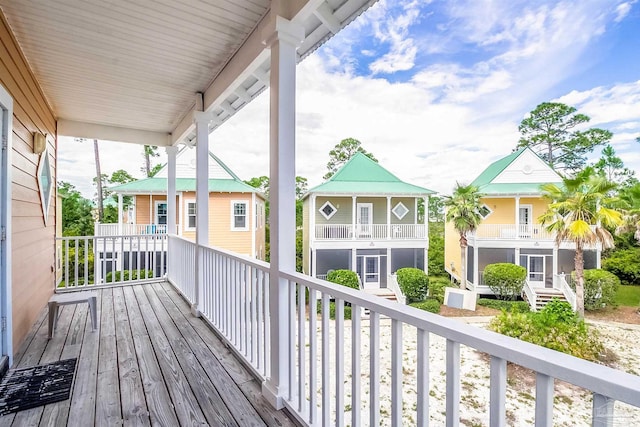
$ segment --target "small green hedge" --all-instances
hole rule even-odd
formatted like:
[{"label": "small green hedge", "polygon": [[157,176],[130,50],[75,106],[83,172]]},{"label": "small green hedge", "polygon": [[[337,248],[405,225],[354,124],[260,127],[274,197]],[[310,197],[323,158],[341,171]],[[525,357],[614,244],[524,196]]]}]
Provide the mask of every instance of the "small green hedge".
[{"label": "small green hedge", "polygon": [[512,313],[525,313],[530,311],[530,307],[528,303],[524,301],[509,301],[493,299],[484,298],[480,298],[477,302],[478,305],[499,310],[501,310]]},{"label": "small green hedge", "polygon": [[602,260],[602,268],[616,275],[620,280],[623,285],[640,285],[640,248],[635,248],[633,249],[621,250],[612,252],[609,257]]},{"label": "small green hedge", "polygon": [[[336,309],[335,302],[331,301],[329,304],[329,315],[330,319],[334,320],[336,315]],[[344,318],[345,320],[349,320],[351,319],[352,307],[350,306],[344,305]],[[320,314],[322,313],[322,301],[318,301],[317,304],[317,313]]]},{"label": "small green hedge", "polygon": [[[615,301],[616,293],[620,285],[620,279],[614,274],[604,270],[596,269],[584,270],[584,308],[587,310],[596,310],[615,305]],[[572,287],[575,292],[575,271],[573,275]]]},{"label": "small green hedge", "polygon": [[342,269],[332,271],[327,274],[327,281],[342,285],[348,287],[355,289],[359,289],[359,281],[358,277],[356,273],[350,270]]},{"label": "small green hedge", "polygon": [[108,272],[105,280],[107,283],[115,281],[115,282],[141,279],[152,278],[155,276],[152,270],[123,270],[125,271]]},{"label": "small green hedge", "polygon": [[400,268],[396,273],[398,284],[406,298],[408,304],[410,303],[424,300],[427,296],[428,291],[429,279],[424,271],[416,268]]},{"label": "small green hedge", "polygon": [[410,303],[409,305],[416,308],[429,312],[437,314],[440,312],[441,304],[438,300],[433,298],[430,298],[425,300],[417,302]]},{"label": "small green hedge", "polygon": [[507,300],[515,300],[520,296],[526,279],[527,272],[524,267],[509,263],[494,263],[486,266],[484,270],[484,282],[494,293],[498,299]]},{"label": "small green hedge", "polygon": [[442,304],[444,303],[445,287],[454,287],[458,290],[458,286],[452,284],[448,278],[438,277],[429,277],[428,293],[430,298],[436,299]]},{"label": "small green hedge", "polygon": [[586,360],[595,361],[600,360],[604,352],[604,347],[596,330],[589,329],[583,320],[579,318],[568,303],[554,300],[549,303],[539,312],[517,313],[508,313],[504,311],[492,320],[488,328],[494,331],[515,338],[575,356]]}]

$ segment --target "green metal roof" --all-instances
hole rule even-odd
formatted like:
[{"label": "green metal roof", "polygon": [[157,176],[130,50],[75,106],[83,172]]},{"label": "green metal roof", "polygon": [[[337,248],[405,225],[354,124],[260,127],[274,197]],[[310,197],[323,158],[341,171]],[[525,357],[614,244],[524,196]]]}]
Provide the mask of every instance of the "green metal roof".
[{"label": "green metal roof", "polygon": [[345,164],[327,181],[309,190],[305,196],[314,193],[341,194],[393,194],[422,195],[433,194],[434,191],[404,182],[362,153],[357,153]]},{"label": "green metal roof", "polygon": [[[116,186],[110,188],[113,192],[130,195],[155,193],[153,194],[166,194],[167,190],[167,178],[147,178]],[[230,193],[234,192],[247,193],[256,193],[262,195],[257,189],[239,180],[227,179],[209,179],[209,192],[219,192]],[[176,192],[196,191],[196,178],[176,178]]]},{"label": "green metal roof", "polygon": [[479,188],[481,188],[485,185],[489,184],[502,172],[516,159],[525,151],[526,147],[524,147],[516,151],[505,157],[495,161],[484,170],[471,184]]}]

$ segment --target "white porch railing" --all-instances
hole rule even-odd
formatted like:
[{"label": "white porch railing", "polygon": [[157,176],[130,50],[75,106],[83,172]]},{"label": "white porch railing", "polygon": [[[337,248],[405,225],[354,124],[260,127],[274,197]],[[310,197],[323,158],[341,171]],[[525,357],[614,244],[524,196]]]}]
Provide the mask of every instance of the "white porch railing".
[{"label": "white porch railing", "polygon": [[315,230],[315,240],[379,240],[386,239],[397,240],[420,239],[426,238],[426,228],[424,224],[372,224],[368,225],[356,224],[327,224],[323,225],[316,225]]},{"label": "white porch railing", "polygon": [[153,234],[167,234],[167,225],[157,224],[133,224],[101,223],[95,223],[94,228],[96,236],[134,235]]},{"label": "white porch railing", "polygon": [[577,310],[577,300],[575,292],[571,287],[566,280],[565,274],[557,274],[554,278],[554,287],[557,287],[557,289],[561,290],[565,298],[571,305],[574,311]]},{"label": "white porch railing", "polygon": [[528,225],[521,225],[517,227],[515,224],[481,224],[472,235],[479,239],[502,240],[512,240],[516,239],[525,240],[554,240],[554,235],[550,233],[542,226],[538,224]]},{"label": "white porch railing", "polygon": [[406,298],[399,286],[397,279],[397,275],[395,274],[390,274],[388,278],[387,284],[388,288],[392,290],[396,296],[397,301],[402,304],[406,304]]},{"label": "white porch railing", "polygon": [[166,235],[113,235],[109,236],[94,236],[64,237],[55,239],[60,243],[60,251],[56,254],[57,280],[56,286],[57,290],[85,288],[89,286],[99,286],[126,283],[138,283],[157,280],[165,275],[167,256],[167,242]]},{"label": "white porch railing", "polygon": [[530,285],[528,280],[525,280],[525,282],[523,288],[523,293],[526,297],[527,301],[529,304],[532,311],[537,311],[537,294],[535,288]]}]

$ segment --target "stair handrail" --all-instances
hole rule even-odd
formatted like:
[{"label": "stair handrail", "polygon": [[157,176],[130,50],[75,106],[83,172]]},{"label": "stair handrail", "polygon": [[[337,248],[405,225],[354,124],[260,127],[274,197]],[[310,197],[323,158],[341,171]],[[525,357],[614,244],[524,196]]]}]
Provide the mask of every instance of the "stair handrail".
[{"label": "stair handrail", "polygon": [[397,277],[395,273],[393,273],[389,275],[388,281],[388,285],[387,287],[392,291],[393,291],[396,296],[397,301],[402,304],[406,304],[406,298],[401,289],[397,281]]},{"label": "stair handrail", "polygon": [[563,272],[557,275],[557,281],[559,288],[562,292],[565,298],[575,312],[577,309],[577,300],[576,295],[574,291],[571,287],[566,280],[566,276]]},{"label": "stair handrail", "polygon": [[525,282],[523,288],[523,294],[525,295],[528,302],[532,311],[537,311],[537,294],[535,290],[530,284],[528,280],[525,280]]}]

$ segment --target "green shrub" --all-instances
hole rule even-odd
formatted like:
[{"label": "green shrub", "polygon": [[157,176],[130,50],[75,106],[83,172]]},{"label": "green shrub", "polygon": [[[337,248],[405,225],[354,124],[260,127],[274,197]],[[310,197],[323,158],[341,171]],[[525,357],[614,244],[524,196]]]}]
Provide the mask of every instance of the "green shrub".
[{"label": "green shrub", "polygon": [[604,347],[596,330],[589,329],[587,325],[573,311],[568,303],[552,300],[541,312],[515,313],[508,313],[504,311],[490,322],[489,328],[496,332],[578,357],[589,361],[598,361],[603,353]]},{"label": "green shrub", "polygon": [[602,268],[616,275],[620,280],[623,285],[640,285],[640,248],[634,248],[625,250],[613,251],[610,256],[602,261]]},{"label": "green shrub", "polygon": [[154,274],[152,270],[123,270],[125,271],[108,272],[105,280],[107,283],[112,282],[126,281],[131,280],[135,280],[149,278],[153,278]]},{"label": "green shrub", "polygon": [[526,279],[527,273],[526,268],[510,263],[494,263],[486,266],[484,270],[484,282],[494,293],[498,299],[509,300],[515,300],[520,296]]},{"label": "green shrub", "polygon": [[[330,319],[335,320],[335,316],[336,312],[335,302],[331,301],[329,304],[329,315]],[[349,320],[351,319],[352,307],[350,306],[345,305],[343,306],[344,310],[344,318],[345,320]],[[317,303],[317,307],[316,309],[318,314],[322,314],[322,301],[318,301]]]},{"label": "green shrub", "polygon": [[453,287],[457,288],[459,287],[453,284],[448,278],[438,277],[430,277],[429,280],[428,291],[429,297],[436,299],[442,304],[444,303],[445,287]]},{"label": "green shrub", "polygon": [[428,291],[429,279],[425,272],[416,268],[400,268],[396,273],[399,286],[405,296],[408,303],[425,300]]},{"label": "green shrub", "polygon": [[441,304],[438,300],[433,298],[430,298],[423,301],[415,302],[409,304],[410,306],[426,311],[436,314],[440,312]]},{"label": "green shrub", "polygon": [[331,282],[355,289],[359,289],[359,279],[356,273],[350,270],[340,269],[329,272],[326,280]]},{"label": "green shrub", "polygon": [[[620,279],[612,273],[604,270],[596,269],[584,270],[584,306],[586,310],[594,310],[601,309],[607,306],[615,305],[615,299],[616,293],[620,285]],[[572,287],[575,292],[575,271],[573,275]]]},{"label": "green shrub", "polygon": [[478,305],[508,312],[517,313],[525,313],[530,311],[530,305],[525,301],[509,301],[493,299],[484,298],[480,298],[477,302]]}]

